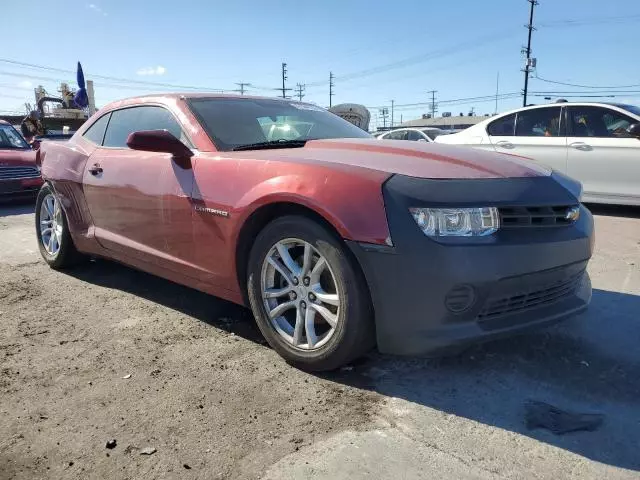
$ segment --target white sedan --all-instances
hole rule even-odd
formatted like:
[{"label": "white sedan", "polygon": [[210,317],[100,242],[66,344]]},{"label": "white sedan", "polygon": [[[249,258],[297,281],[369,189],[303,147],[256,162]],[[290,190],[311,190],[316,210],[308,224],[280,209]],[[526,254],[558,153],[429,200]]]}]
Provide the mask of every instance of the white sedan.
[{"label": "white sedan", "polygon": [[640,205],[640,108],[632,105],[599,103],[568,103],[564,102],[523,108],[492,117],[459,133],[437,137],[436,142],[441,143],[463,145],[523,156],[547,165],[582,182],[584,190],[583,202]]},{"label": "white sedan", "polygon": [[395,129],[377,136],[378,139],[391,140],[403,140],[416,141],[433,142],[435,138],[448,132],[434,127],[419,127],[417,128],[403,128]]}]

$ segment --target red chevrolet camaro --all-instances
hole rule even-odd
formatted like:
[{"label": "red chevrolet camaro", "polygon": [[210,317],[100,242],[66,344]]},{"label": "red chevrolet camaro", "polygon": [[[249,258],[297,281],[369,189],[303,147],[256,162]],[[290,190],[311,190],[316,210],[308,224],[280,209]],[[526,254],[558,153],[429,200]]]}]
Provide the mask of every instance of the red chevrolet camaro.
[{"label": "red chevrolet camaro", "polygon": [[6,121],[0,120],[0,200],[34,199],[43,183],[36,161],[36,153],[13,126]]},{"label": "red chevrolet camaro", "polygon": [[311,370],[333,369],[352,360],[376,345],[381,352],[416,355],[436,352],[554,322],[583,311],[591,299],[591,287],[586,268],[593,246],[593,219],[580,203],[581,185],[575,181],[517,157],[435,144],[376,140],[362,130],[315,105],[282,99],[213,95],[174,94],[127,99],[101,108],[68,142],[42,142],[42,170],[45,181],[36,205],[36,231],[42,256],[54,268],[64,268],[89,256],[105,257],[250,307],[267,342],[292,364]]}]

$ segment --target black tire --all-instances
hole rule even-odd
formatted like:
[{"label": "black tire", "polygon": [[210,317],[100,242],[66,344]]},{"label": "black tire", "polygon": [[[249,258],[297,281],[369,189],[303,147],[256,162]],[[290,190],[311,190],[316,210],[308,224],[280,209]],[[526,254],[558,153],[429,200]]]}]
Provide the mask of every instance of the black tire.
[{"label": "black tire", "polygon": [[63,227],[59,250],[53,255],[46,250],[43,244],[40,226],[41,218],[41,210],[42,204],[47,195],[53,195],[54,191],[50,185],[46,183],[41,187],[36,200],[35,219],[36,235],[40,252],[43,258],[51,268],[58,269],[65,269],[84,261],[87,257],[79,252],[76,248],[69,232],[66,215],[63,208],[61,214]]},{"label": "black tire", "polygon": [[[336,369],[363,355],[375,345],[375,331],[371,301],[365,280],[358,265],[348,256],[345,245],[323,226],[305,216],[285,216],[277,219],[268,224],[258,235],[251,251],[248,267],[248,296],[255,319],[267,342],[288,362],[298,368],[309,371],[324,371]],[[335,278],[336,287],[341,303],[336,329],[326,344],[315,350],[307,351],[296,348],[285,340],[275,329],[270,320],[262,298],[261,272],[264,260],[277,242],[289,238],[296,238],[311,244],[327,261]]]}]

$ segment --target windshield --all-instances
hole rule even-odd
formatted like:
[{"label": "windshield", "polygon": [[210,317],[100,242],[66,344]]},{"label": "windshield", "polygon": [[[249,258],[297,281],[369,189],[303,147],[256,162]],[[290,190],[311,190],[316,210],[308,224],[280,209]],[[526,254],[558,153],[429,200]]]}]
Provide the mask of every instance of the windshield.
[{"label": "windshield", "polygon": [[640,116],[640,107],[632,105],[620,104],[618,106],[623,109],[628,111],[638,116]]},{"label": "windshield", "polygon": [[9,125],[0,125],[0,149],[27,149],[30,147],[13,126]]},{"label": "windshield", "polygon": [[196,98],[190,100],[190,107],[199,118],[203,126],[219,150],[226,151],[239,147],[264,142],[281,142],[282,149],[289,146],[286,141],[302,141],[314,139],[349,138],[371,138],[370,134],[320,107],[300,102],[271,99],[233,98]]}]

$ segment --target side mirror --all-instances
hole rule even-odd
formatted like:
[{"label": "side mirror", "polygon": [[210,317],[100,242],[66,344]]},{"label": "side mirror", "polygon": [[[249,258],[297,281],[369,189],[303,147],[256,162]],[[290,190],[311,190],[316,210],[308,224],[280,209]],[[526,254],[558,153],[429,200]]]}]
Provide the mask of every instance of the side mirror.
[{"label": "side mirror", "polygon": [[633,136],[639,139],[640,139],[640,122],[636,122],[638,123],[631,124],[628,129],[628,133]]},{"label": "side mirror", "polygon": [[129,134],[126,142],[128,147],[135,150],[154,152],[170,153],[178,166],[186,169],[191,167],[191,159],[193,152],[177,138],[173,134],[166,130],[150,130],[146,131],[139,131]]}]

